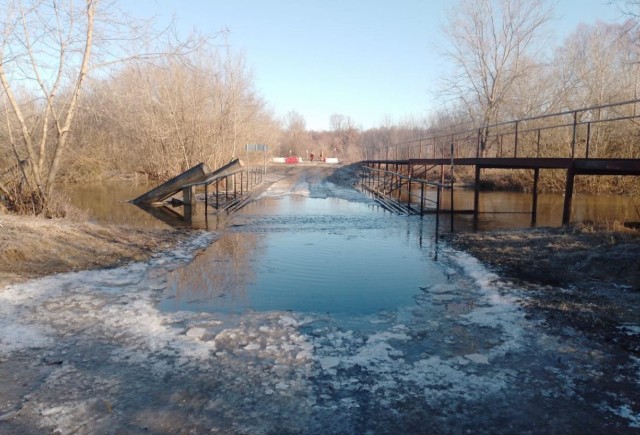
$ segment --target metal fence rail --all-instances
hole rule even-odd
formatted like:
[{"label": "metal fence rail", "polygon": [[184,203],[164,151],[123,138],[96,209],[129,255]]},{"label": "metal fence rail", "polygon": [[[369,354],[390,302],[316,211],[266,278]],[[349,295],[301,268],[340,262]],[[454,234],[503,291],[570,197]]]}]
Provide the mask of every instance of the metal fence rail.
[{"label": "metal fence rail", "polygon": [[[438,215],[440,211],[442,184],[434,182],[393,171],[373,167],[373,164],[364,163],[361,168],[360,183],[362,188],[373,195],[376,200],[385,208],[398,213],[417,214],[423,215],[429,212],[434,212]],[[431,198],[428,193],[435,188],[436,198]]]},{"label": "metal fence rail", "polygon": [[[640,147],[637,135],[640,124],[640,98],[622,102],[593,106],[497,123],[468,129],[457,130],[453,128],[436,132],[432,135],[378,149],[372,160],[427,159],[450,158],[449,147],[453,144],[453,155],[457,158],[490,157],[506,157],[593,158],[640,158]],[[621,137],[622,130],[632,133]]]},{"label": "metal fence rail", "polygon": [[237,211],[249,202],[252,198],[251,191],[257,186],[263,182],[264,169],[260,166],[252,166],[247,168],[243,168],[228,174],[223,175],[206,181],[201,183],[194,184],[194,186],[204,185],[205,193],[204,198],[206,209],[207,211],[211,205],[218,213],[224,211],[231,213]]}]

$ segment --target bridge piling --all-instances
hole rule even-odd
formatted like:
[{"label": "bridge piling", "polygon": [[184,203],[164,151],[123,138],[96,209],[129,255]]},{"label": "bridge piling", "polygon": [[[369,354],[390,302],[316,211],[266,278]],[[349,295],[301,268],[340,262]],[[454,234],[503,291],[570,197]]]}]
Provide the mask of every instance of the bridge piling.
[{"label": "bridge piling", "polygon": [[475,175],[474,198],[474,206],[473,210],[474,216],[473,218],[475,223],[477,223],[479,218],[479,205],[480,183],[480,175],[481,169],[480,165],[476,165],[475,170]]},{"label": "bridge piling", "polygon": [[562,225],[569,225],[571,216],[572,199],[573,195],[575,172],[573,165],[567,169],[567,176],[565,187],[564,204],[563,208]]},{"label": "bridge piling", "polygon": [[532,195],[532,199],[531,222],[531,226],[535,226],[537,219],[537,210],[538,192],[539,172],[539,168],[534,168],[533,190]]}]

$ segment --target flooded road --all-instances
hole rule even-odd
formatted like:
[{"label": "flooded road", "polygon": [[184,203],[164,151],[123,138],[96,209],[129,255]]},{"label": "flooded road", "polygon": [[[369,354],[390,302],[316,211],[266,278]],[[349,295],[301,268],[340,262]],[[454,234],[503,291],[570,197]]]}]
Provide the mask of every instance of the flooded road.
[{"label": "flooded road", "polygon": [[[167,225],[141,209],[126,202],[156,186],[121,181],[89,185],[65,185],[62,189],[74,205],[89,212],[98,223],[146,227],[162,227]],[[561,226],[562,219],[563,195],[555,193],[539,193],[538,198],[537,220],[534,226],[531,221],[532,193],[500,191],[482,191],[479,197],[480,216],[479,221],[475,226],[480,230],[488,230],[508,228],[525,228],[531,226],[543,227],[547,226],[556,227]],[[640,196],[608,195],[593,195],[575,194],[573,199],[572,214],[572,222],[604,223],[616,221],[623,222],[640,222]],[[329,186],[318,181],[318,168],[308,167],[291,167],[271,167],[266,175],[267,179],[282,179],[281,186],[297,178],[302,170],[311,181],[311,193],[307,181],[301,181],[299,186],[288,186],[300,190],[303,195],[311,195],[316,198],[339,197],[351,201],[358,200],[350,193],[346,193],[340,189],[327,190]],[[473,210],[474,194],[473,189],[456,188],[454,194],[454,210]],[[195,212],[195,221],[191,222],[191,226],[216,231],[220,226],[217,218],[210,217],[209,222],[205,222],[203,209],[198,206]],[[456,231],[474,229],[473,216],[463,214],[454,216],[454,227]],[[441,200],[443,209],[450,209],[450,191],[446,191]],[[449,216],[443,217],[440,228],[447,232],[450,227]]]},{"label": "flooded road", "polygon": [[[640,358],[622,358],[609,343],[594,342],[568,326],[560,331],[528,316],[521,306],[526,290],[489,272],[474,258],[436,242],[431,221],[387,214],[354,190],[327,180],[328,170],[313,168],[275,182],[263,198],[234,218],[221,234],[199,231],[173,251],[160,254],[150,261],[116,269],[65,274],[0,289],[0,433],[228,433],[253,434],[282,433],[579,433],[640,431]],[[640,336],[640,325],[626,325],[629,336]]]},{"label": "flooded road", "polygon": [[266,197],[243,210],[215,244],[192,263],[171,277],[172,293],[159,306],[164,311],[188,310],[214,312],[273,311],[290,311],[348,316],[374,313],[410,305],[420,286],[445,282],[447,278],[437,263],[428,259],[437,256],[433,221],[422,221],[419,217],[403,218],[381,211],[375,204],[366,204],[335,198],[311,198],[294,194],[278,198]]}]

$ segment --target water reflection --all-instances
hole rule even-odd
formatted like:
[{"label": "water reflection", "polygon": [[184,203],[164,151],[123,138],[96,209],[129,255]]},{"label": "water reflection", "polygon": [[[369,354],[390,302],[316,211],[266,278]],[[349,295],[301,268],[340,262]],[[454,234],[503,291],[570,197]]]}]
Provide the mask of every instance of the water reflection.
[{"label": "water reflection", "polygon": [[[211,209],[206,215],[203,204],[198,203],[191,209],[191,213],[186,213],[183,207],[168,207],[158,210],[145,210],[128,203],[129,200],[149,190],[152,186],[127,182],[112,182],[88,185],[64,185],[61,190],[68,195],[74,205],[90,211],[95,221],[102,223],[156,228],[177,225],[183,225],[214,230],[223,228],[228,222],[226,215],[215,215]],[[531,217],[532,195],[528,193],[506,192],[480,192],[480,213],[477,229],[486,230],[501,228],[520,228],[532,226]],[[575,195],[573,199],[572,222],[605,222],[614,220],[632,222],[640,222],[640,197]],[[539,194],[536,226],[560,226],[562,218],[563,194]],[[472,190],[457,189],[454,193],[455,210],[472,210],[474,194]],[[454,220],[454,228],[463,229],[473,229],[473,215],[455,215]],[[442,195],[444,209],[450,208],[450,198],[449,191]],[[442,215],[441,229],[449,229],[447,222],[451,217]],[[304,201],[303,196],[291,196],[292,204]],[[261,204],[261,213],[269,213],[268,204]]]},{"label": "water reflection", "polygon": [[[523,228],[531,226],[543,226],[558,227],[562,225],[562,212],[564,199],[562,194],[538,194],[537,222],[532,223],[531,209],[532,205],[532,194],[512,192],[481,192],[479,208],[480,212],[475,230],[488,230],[502,228]],[[610,222],[616,220],[624,222],[635,222],[640,221],[640,197],[574,195],[571,218],[571,222]],[[472,190],[461,190],[454,191],[454,206],[456,210],[473,210],[474,193]],[[454,216],[454,229],[474,229],[473,214],[461,215]],[[449,209],[451,203],[449,194],[443,196],[443,209]],[[443,227],[448,228],[446,222]]]},{"label": "water reflection", "polygon": [[122,225],[145,228],[179,227],[184,226],[193,228],[206,229],[215,231],[225,227],[230,219],[225,214],[219,215],[205,212],[204,203],[198,202],[192,206],[179,206],[175,207],[169,206],[154,207],[150,206],[137,206],[129,203],[130,200],[148,191],[153,185],[124,182],[115,182],[75,185],[65,185],[61,187],[61,191],[68,196],[72,204],[82,209],[90,212],[93,220],[101,224]]},{"label": "water reflection", "polygon": [[[220,239],[187,266],[171,273],[167,292],[159,307],[165,311],[243,312],[249,310],[294,310],[300,312],[329,313],[334,316],[348,317],[357,314],[368,314],[412,305],[421,287],[446,282],[447,277],[437,259],[438,248],[434,216],[398,216],[371,204],[345,201],[337,198],[315,199],[297,195],[262,199],[249,205],[233,216],[205,213],[204,205],[199,203],[191,207],[163,207],[145,211],[125,201],[148,190],[148,186],[113,183],[97,186],[68,186],[66,191],[77,206],[91,210],[98,222],[148,227],[183,225],[221,231]],[[478,229],[531,226],[531,195],[518,193],[482,192]],[[605,220],[623,216],[625,220],[640,220],[638,198],[578,196],[574,197],[573,220]],[[537,226],[560,226],[563,195],[541,195],[539,197]],[[443,215],[440,220],[440,231],[448,231],[447,219],[453,219],[455,230],[474,229],[473,215]],[[450,316],[462,315],[472,308],[460,300],[443,301],[442,309]],[[456,190],[454,197],[456,210],[473,208],[473,191]],[[444,208],[449,207],[450,195],[443,195]]]},{"label": "water reflection", "polygon": [[314,199],[291,196],[279,199],[265,198],[244,210],[216,243],[193,263],[174,273],[170,279],[170,292],[159,308],[168,311],[190,310],[231,312],[285,310],[322,313],[338,316],[373,313],[411,304],[421,285],[445,282],[447,278],[433,258],[435,249],[435,229],[431,221],[382,213],[377,207],[335,199]]},{"label": "water reflection", "polygon": [[160,308],[165,311],[191,310],[193,306],[204,304],[214,305],[218,311],[234,311],[234,307],[248,305],[247,288],[255,279],[255,272],[252,266],[253,259],[260,255],[261,248],[256,234],[238,233],[229,233],[224,235],[217,241],[195,258],[193,262],[187,267],[178,269],[170,273],[168,278],[169,286],[167,297],[160,303]]}]

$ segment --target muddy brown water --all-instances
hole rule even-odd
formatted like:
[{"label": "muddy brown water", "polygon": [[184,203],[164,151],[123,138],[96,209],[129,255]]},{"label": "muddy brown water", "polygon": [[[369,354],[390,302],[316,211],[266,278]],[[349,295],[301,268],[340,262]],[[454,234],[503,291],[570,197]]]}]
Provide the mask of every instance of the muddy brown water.
[{"label": "muddy brown water", "polygon": [[[80,185],[68,185],[63,187],[63,192],[69,196],[72,203],[79,207],[90,211],[94,219],[99,223],[125,225],[144,227],[162,227],[167,225],[136,206],[127,202],[155,186],[126,182],[112,182],[111,183]],[[532,204],[531,194],[514,192],[482,192],[480,196],[480,215],[477,230],[488,230],[506,228],[522,228],[532,226],[530,213]],[[617,220],[623,222],[640,222],[640,197],[634,197],[615,195],[574,195],[572,211],[572,222],[609,222]],[[538,211],[535,226],[561,226],[563,199],[562,194],[540,194],[538,198]],[[228,220],[211,215],[205,222],[203,206],[194,211],[193,227],[214,229]],[[473,208],[473,191],[460,189],[454,191],[454,209],[459,210],[469,210]],[[473,227],[473,218],[469,215],[456,215],[454,222],[454,229],[468,229]],[[450,209],[450,192],[446,191],[443,197],[443,209]],[[450,229],[448,216],[441,221],[443,230]],[[175,212],[182,214],[182,210],[178,207]]]},{"label": "muddy brown water", "polygon": [[[221,236],[191,264],[172,275],[170,291],[160,305],[162,311],[228,312],[283,310],[331,313],[335,315],[365,314],[410,305],[416,289],[425,282],[442,280],[442,272],[431,262],[422,257],[437,259],[438,247],[434,215],[399,217],[383,210],[354,191],[352,201],[330,196],[333,187],[325,182],[327,168],[291,168],[279,175],[283,176],[272,186],[278,194],[268,194],[232,216],[205,214],[204,205],[196,204],[190,218],[181,218],[183,207],[169,208],[174,223],[218,232]],[[68,186],[67,193],[79,207],[89,209],[98,222],[147,227],[160,227],[169,225],[127,201],[147,190],[150,186],[113,183],[93,186]],[[511,192],[482,192],[480,221],[474,224],[472,215],[454,215],[453,230],[531,227],[531,195]],[[640,220],[636,214],[640,207],[628,198],[609,196],[577,196],[574,206],[574,218],[581,221]],[[537,226],[558,226],[561,219],[562,195],[540,195]],[[473,208],[473,191],[455,190],[454,209],[459,210]],[[451,214],[443,214],[440,219],[439,233],[451,231]],[[451,197],[449,192],[443,196],[443,208],[449,210]],[[343,193],[351,188],[340,187]]]}]

